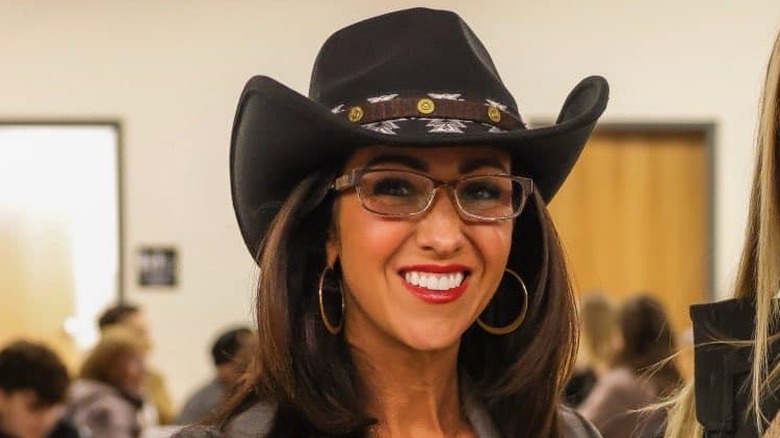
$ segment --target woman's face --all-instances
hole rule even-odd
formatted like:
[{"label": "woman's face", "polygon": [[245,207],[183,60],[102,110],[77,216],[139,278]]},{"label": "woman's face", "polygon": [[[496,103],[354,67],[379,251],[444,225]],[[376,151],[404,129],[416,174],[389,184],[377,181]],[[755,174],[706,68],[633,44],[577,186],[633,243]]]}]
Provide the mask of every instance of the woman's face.
[{"label": "woman's face", "polygon": [[140,352],[133,352],[126,355],[120,363],[122,373],[121,382],[122,389],[132,394],[140,394],[143,389],[146,371],[145,362],[145,355]]},{"label": "woman's face", "polygon": [[[431,206],[426,212],[412,217],[389,218],[370,212],[362,206],[354,188],[340,192],[334,212],[335,227],[327,243],[328,262],[331,266],[338,257],[341,265],[346,304],[345,317],[346,337],[353,344],[362,340],[396,343],[409,349],[429,351],[456,346],[462,334],[475,320],[490,301],[503,275],[511,247],[513,220],[505,220],[490,222],[467,220],[460,215],[446,187],[438,190]],[[359,149],[344,166],[344,173],[357,168],[374,168],[411,170],[424,173],[438,180],[448,181],[471,175],[510,173],[510,159],[507,153],[487,147],[406,148],[400,147],[373,146]]]}]

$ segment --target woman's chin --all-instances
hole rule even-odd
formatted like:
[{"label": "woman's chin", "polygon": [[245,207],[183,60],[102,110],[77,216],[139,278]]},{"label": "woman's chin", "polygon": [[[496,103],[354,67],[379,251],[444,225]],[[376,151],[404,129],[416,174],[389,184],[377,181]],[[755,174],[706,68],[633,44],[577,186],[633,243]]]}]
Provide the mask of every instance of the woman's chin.
[{"label": "woman's chin", "polygon": [[427,324],[417,323],[406,327],[401,334],[401,341],[413,350],[424,351],[431,351],[446,350],[457,346],[465,329],[462,324],[446,323],[439,322],[434,324]]}]

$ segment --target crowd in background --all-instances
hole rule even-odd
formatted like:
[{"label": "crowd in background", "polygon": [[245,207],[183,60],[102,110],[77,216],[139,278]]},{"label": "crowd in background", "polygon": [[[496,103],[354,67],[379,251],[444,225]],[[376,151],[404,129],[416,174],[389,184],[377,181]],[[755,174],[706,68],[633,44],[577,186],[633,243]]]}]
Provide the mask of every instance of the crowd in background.
[{"label": "crowd in background", "polygon": [[121,304],[107,309],[97,321],[101,334],[98,341],[86,354],[75,373],[71,373],[52,348],[41,343],[19,340],[0,347],[0,438],[135,438],[153,435],[153,431],[173,432],[181,425],[197,423],[207,417],[218,406],[226,391],[239,377],[248,360],[253,340],[252,331],[246,327],[229,328],[218,335],[210,351],[214,366],[214,376],[201,387],[195,389],[179,411],[175,408],[166,386],[164,374],[152,366],[147,359],[153,344],[142,310],[137,306]]},{"label": "crowd in background", "polygon": [[676,350],[677,341],[667,314],[660,302],[648,294],[637,294],[616,305],[606,294],[591,293],[584,296],[580,304],[581,341],[577,367],[564,392],[564,402],[575,408],[598,428],[604,438],[619,438],[626,437],[649,438],[657,435],[662,429],[665,419],[662,410],[652,409],[682,385],[684,379],[677,363]]},{"label": "crowd in background", "polygon": [[[192,392],[179,411],[174,407],[162,373],[149,364],[147,357],[153,343],[142,311],[133,305],[117,305],[105,311],[98,322],[101,332],[100,340],[85,356],[73,379],[56,352],[42,344],[20,340],[0,348],[0,438],[121,438],[142,437],[151,430],[177,430],[173,425],[197,424],[214,412],[233,384],[237,382],[250,357],[254,338],[252,330],[246,327],[229,328],[217,335],[210,352],[214,367],[214,376]],[[649,295],[635,295],[619,304],[603,293],[589,293],[582,296],[579,308],[582,339],[576,369],[562,397],[564,403],[574,408],[596,425],[605,438],[652,437],[665,420],[659,409],[641,410],[656,404],[681,384],[683,379],[674,360],[675,338],[666,314],[660,303]]]}]

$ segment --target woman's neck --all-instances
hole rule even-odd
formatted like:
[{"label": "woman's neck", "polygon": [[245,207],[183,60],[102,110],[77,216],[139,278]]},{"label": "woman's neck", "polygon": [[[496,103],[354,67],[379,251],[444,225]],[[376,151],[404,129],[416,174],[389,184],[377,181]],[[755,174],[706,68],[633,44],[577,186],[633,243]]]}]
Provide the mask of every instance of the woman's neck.
[{"label": "woman's neck", "polygon": [[373,343],[363,339],[350,342],[357,369],[366,385],[369,394],[366,409],[368,414],[378,419],[378,424],[371,429],[375,437],[469,437],[471,429],[461,410],[457,364],[458,346],[443,350],[427,352],[410,351],[399,346],[381,342]]}]

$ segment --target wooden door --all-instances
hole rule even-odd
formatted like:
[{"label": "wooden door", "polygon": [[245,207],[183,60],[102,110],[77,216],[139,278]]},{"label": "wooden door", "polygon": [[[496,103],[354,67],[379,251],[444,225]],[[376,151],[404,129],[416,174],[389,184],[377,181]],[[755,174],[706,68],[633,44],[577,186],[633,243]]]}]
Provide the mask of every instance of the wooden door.
[{"label": "wooden door", "polygon": [[627,130],[611,131],[607,129],[594,134],[569,178],[550,204],[550,209],[564,245],[577,294],[597,289],[614,297],[621,298],[640,292],[647,292],[659,298],[670,314],[674,331],[680,332],[689,329],[688,305],[709,300],[711,231],[710,160],[705,130],[663,132],[656,130]]}]

